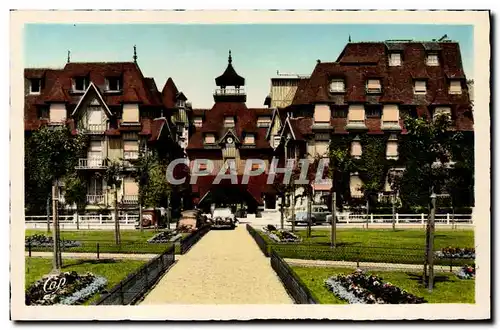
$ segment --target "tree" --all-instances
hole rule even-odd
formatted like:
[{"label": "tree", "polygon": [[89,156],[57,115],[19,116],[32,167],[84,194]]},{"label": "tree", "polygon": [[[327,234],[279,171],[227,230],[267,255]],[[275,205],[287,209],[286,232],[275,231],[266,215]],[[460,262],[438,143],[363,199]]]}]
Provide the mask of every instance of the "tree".
[{"label": "tree", "polygon": [[[432,121],[425,118],[405,118],[405,126],[407,130],[405,147],[410,156],[406,161],[406,169],[401,180],[401,195],[403,203],[421,206],[427,205],[429,209],[429,216],[426,233],[426,262],[424,266],[424,280],[426,280],[427,264],[430,265],[429,274],[433,275],[433,253],[432,249],[433,243],[435,206],[435,195],[444,187],[450,172],[450,163],[452,150],[459,140],[459,133],[450,130],[451,121],[449,115],[443,114],[435,116]],[[427,283],[432,288],[432,275]]]},{"label": "tree", "polygon": [[139,186],[140,223],[142,229],[142,206],[155,208],[161,205],[164,206],[170,205],[171,187],[168,183],[165,177],[166,166],[160,162],[157,155],[153,153],[148,153],[144,154],[141,154],[136,165],[135,179]]},{"label": "tree", "polygon": [[114,197],[114,206],[113,204],[115,227],[115,242],[118,246],[120,243],[120,232],[118,212],[118,200],[117,193],[118,195],[118,190],[121,186],[123,175],[123,165],[121,161],[112,161],[108,159],[106,160],[108,164],[105,173],[105,178],[107,186],[112,190]]},{"label": "tree", "polygon": [[67,204],[76,206],[77,214],[77,229],[79,229],[78,213],[83,213],[87,204],[87,187],[86,180],[76,173],[72,173],[64,178],[64,186],[65,200]]},{"label": "tree", "polygon": [[[25,167],[26,197],[27,205],[30,210],[38,210],[43,209],[44,205],[48,205],[50,200],[51,191],[57,191],[60,182],[64,177],[73,173],[78,162],[78,158],[81,157],[87,146],[87,137],[82,134],[78,134],[74,135],[68,127],[64,126],[44,126],[25,139]],[[58,249],[59,237],[59,229],[56,222],[53,230],[54,242],[54,270],[59,270],[61,266],[60,250]],[[57,214],[53,214],[54,221],[55,223],[57,218]],[[47,207],[48,221],[49,219],[49,207]],[[54,198],[58,196],[51,196]]]},{"label": "tree", "polygon": [[332,181],[332,219],[331,246],[336,247],[336,218],[337,208],[339,204],[339,198],[341,206],[347,195],[350,185],[349,176],[354,166],[352,158],[347,148],[342,148],[342,146],[334,146],[332,145],[329,152],[330,159],[329,166],[330,164],[329,176]]}]

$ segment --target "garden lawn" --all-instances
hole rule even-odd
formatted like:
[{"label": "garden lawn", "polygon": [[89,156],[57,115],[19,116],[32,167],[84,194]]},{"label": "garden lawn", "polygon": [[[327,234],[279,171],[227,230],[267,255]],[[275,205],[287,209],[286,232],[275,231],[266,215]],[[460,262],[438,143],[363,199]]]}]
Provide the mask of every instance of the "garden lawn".
[{"label": "garden lawn", "polygon": [[[130,274],[138,269],[148,261],[141,260],[107,260],[103,259],[99,260],[90,260],[64,259],[63,262],[62,272],[69,271],[75,271],[80,274],[84,274],[88,272],[105,277],[108,281],[106,287],[109,290]],[[25,288],[28,288],[31,284],[40,279],[45,275],[51,272],[52,268],[52,259],[35,257],[29,258],[25,258]],[[89,304],[99,299],[100,294],[96,294],[84,303]]]},{"label": "garden lawn", "polygon": [[[381,277],[385,282],[389,282],[419,297],[424,297],[428,303],[475,303],[475,280],[461,280],[453,273],[437,273],[433,292],[431,294],[421,283],[421,273],[412,272],[382,271],[367,271],[368,274],[374,274]],[[351,274],[356,269],[338,268],[312,267],[296,267],[292,266],[292,268],[321,304],[347,304],[347,302],[341,300],[325,287],[324,282],[328,277],[340,274]]]},{"label": "garden lawn", "polygon": [[[153,230],[145,230],[142,232],[138,230],[121,230],[121,244],[116,246],[115,241],[114,230],[80,230],[76,231],[60,231],[61,240],[74,240],[80,242],[81,246],[69,248],[63,248],[62,252],[86,252],[97,253],[97,243],[99,243],[99,251],[102,253],[163,253],[172,243],[161,244],[157,243],[148,243],[147,240],[153,237],[158,232]],[[52,233],[44,230],[34,230],[28,229],[25,236],[30,236],[36,234],[41,234],[52,237]],[[43,248],[33,247],[31,251],[52,251],[52,247]]]},{"label": "garden lawn", "polygon": [[[266,242],[283,258],[335,260],[374,262],[415,264],[423,264],[425,251],[425,231],[421,229],[391,230],[393,229],[338,229],[337,234],[337,249],[330,248],[330,230],[312,230],[312,237],[307,238],[305,229],[296,231],[298,235],[302,237],[302,243],[277,243],[271,240],[265,233],[259,232]],[[438,230],[435,232],[434,245],[435,252],[445,247],[474,247],[474,232],[467,230]],[[462,259],[435,259],[436,264],[457,266],[472,263],[474,260]]]}]

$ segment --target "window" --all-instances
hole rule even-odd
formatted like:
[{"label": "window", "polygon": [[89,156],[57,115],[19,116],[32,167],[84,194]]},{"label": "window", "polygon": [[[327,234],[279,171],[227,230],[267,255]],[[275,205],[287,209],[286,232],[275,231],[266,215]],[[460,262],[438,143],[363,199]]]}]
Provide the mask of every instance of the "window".
[{"label": "window", "polygon": [[89,84],[88,79],[87,77],[75,77],[73,80],[73,91],[80,92],[84,92],[87,88]]},{"label": "window", "polygon": [[138,123],[139,121],[139,108],[138,104],[124,104],[123,107],[123,112],[122,119],[123,123]]},{"label": "window", "polygon": [[366,118],[380,118],[381,116],[381,109],[377,107],[367,107],[366,110]]},{"label": "window", "polygon": [[107,91],[120,91],[122,87],[121,79],[118,77],[109,77],[108,79],[107,77],[106,83]]},{"label": "window", "polygon": [[246,134],[244,140],[244,144],[248,144],[252,145],[255,144],[255,135],[253,134]]},{"label": "window", "polygon": [[177,107],[182,108],[184,108],[186,104],[185,100],[181,99],[177,100]]},{"label": "window", "polygon": [[329,89],[331,93],[341,92],[345,92],[345,84],[343,79],[335,79],[331,81]]},{"label": "window", "polygon": [[139,145],[138,140],[126,140],[123,142],[124,158],[124,159],[128,160],[129,159],[138,159],[139,153]]},{"label": "window", "polygon": [[206,134],[205,137],[204,142],[205,140],[205,144],[214,144],[215,142],[215,135],[213,134]]},{"label": "window", "polygon": [[377,93],[381,92],[381,83],[379,79],[369,79],[368,81],[367,79],[366,89],[367,93]]},{"label": "window", "polygon": [[416,80],[414,83],[414,94],[426,94],[426,81],[424,80]]},{"label": "window", "polygon": [[346,118],[347,116],[347,109],[344,108],[340,109],[337,108],[333,110],[333,117],[336,118]]},{"label": "window", "polygon": [[49,108],[45,106],[39,108],[39,119],[49,119]]},{"label": "window", "polygon": [[66,108],[65,104],[61,103],[54,103],[50,104],[50,111],[49,115],[50,119],[50,123],[55,124],[60,124],[64,123],[67,117],[66,114]]},{"label": "window", "polygon": [[349,122],[360,123],[364,123],[365,119],[365,112],[364,105],[358,104],[354,104],[349,106],[348,119]]},{"label": "window", "polygon": [[398,159],[398,143],[397,136],[393,134],[389,137],[388,143],[387,141],[386,157],[387,159],[396,160]]},{"label": "window", "polygon": [[202,118],[200,117],[195,117],[193,121],[195,127],[202,127]]},{"label": "window", "polygon": [[362,154],[362,149],[359,137],[355,137],[351,144],[351,156],[353,156],[355,158],[360,158]]},{"label": "window", "polygon": [[269,127],[271,122],[271,118],[268,116],[259,116],[257,120],[257,127]]},{"label": "window", "polygon": [[401,66],[401,53],[391,53],[389,57],[389,66]]},{"label": "window", "polygon": [[40,94],[41,90],[41,79],[39,78],[32,78],[34,79],[30,79],[30,94]]},{"label": "window", "polygon": [[235,123],[234,121],[234,117],[228,116],[229,117],[225,117],[224,122],[224,127],[234,127]]},{"label": "window", "polygon": [[274,136],[273,139],[273,146],[274,148],[278,147],[281,141],[281,137],[279,136]]},{"label": "window", "polygon": [[426,64],[428,66],[439,66],[439,62],[438,55],[435,53],[431,53],[427,55]]},{"label": "window", "polygon": [[462,92],[461,81],[459,80],[454,80],[450,81],[449,93],[452,94],[461,94]]},{"label": "window", "polygon": [[394,104],[386,104],[385,106],[384,104],[382,119],[383,124],[390,124],[399,125],[399,121],[400,117],[399,113],[399,109],[398,105]]},{"label": "window", "polygon": [[439,116],[443,114],[446,114],[451,120],[451,108],[449,107],[437,107],[434,109],[433,118],[434,120]]},{"label": "window", "polygon": [[88,159],[89,165],[97,166],[101,166],[102,154],[102,141],[100,140],[91,140],[87,155],[89,160]]}]

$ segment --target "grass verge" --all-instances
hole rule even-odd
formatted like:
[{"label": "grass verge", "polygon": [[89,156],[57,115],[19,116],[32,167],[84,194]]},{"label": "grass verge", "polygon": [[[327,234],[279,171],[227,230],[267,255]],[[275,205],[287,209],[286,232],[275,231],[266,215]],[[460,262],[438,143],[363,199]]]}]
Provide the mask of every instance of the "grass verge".
[{"label": "grass verge", "polygon": [[[389,282],[419,297],[424,297],[430,303],[475,303],[475,280],[462,280],[452,273],[437,273],[433,292],[431,293],[422,285],[422,273],[398,271],[366,271],[370,274],[374,274],[381,277],[385,282]],[[339,299],[330,291],[324,286],[324,282],[328,277],[340,274],[351,274],[356,269],[340,268],[310,267],[298,267],[292,266],[292,268],[318,300],[318,303],[325,304],[346,304],[346,302]]]},{"label": "grass verge", "polygon": [[[146,260],[122,260],[102,259],[98,260],[84,259],[65,259],[63,262],[62,272],[69,271],[75,271],[80,274],[84,274],[88,272],[105,277],[108,281],[105,289],[111,289],[129,274],[135,271],[147,262]],[[50,272],[52,268],[52,259],[48,258],[43,258],[34,257],[30,258],[25,258],[25,288],[27,288],[32,284]],[[96,294],[86,301],[84,305],[88,305],[100,298],[100,294]]]},{"label": "grass verge", "polygon": [[[302,238],[302,243],[277,243],[272,240],[264,233],[257,231],[268,244],[268,249],[273,248],[281,257],[286,258],[321,260],[330,260],[416,264],[422,264],[425,257],[425,231],[413,229],[400,230],[380,229],[339,229],[337,236],[337,246],[334,250],[330,246],[330,230],[313,230],[311,237],[307,239],[305,230],[296,231]],[[435,233],[434,247],[435,251],[449,246],[458,247],[474,247],[474,232],[465,230],[458,231],[448,230],[440,230]],[[475,262],[469,259],[435,259],[435,264],[458,266]]]},{"label": "grass verge", "polygon": [[[120,231],[121,237],[121,244],[115,245],[114,231],[108,230],[80,230],[78,231],[61,231],[61,239],[66,240],[74,240],[81,243],[79,247],[65,248],[62,249],[63,252],[80,252],[97,253],[97,244],[99,244],[99,249],[100,253],[153,253],[160,254],[174,243],[148,243],[147,240],[153,237],[158,232],[154,230],[145,230],[142,232],[138,230],[124,230]],[[26,231],[26,236],[30,236],[36,234],[43,234],[50,237],[53,233],[42,230],[34,230],[30,229]],[[52,251],[52,247],[44,248],[32,247],[32,251]]]}]

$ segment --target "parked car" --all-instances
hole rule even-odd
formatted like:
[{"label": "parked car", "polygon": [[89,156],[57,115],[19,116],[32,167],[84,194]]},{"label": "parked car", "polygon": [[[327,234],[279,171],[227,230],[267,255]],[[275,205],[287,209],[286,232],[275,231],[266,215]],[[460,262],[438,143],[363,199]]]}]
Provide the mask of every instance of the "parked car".
[{"label": "parked car", "polygon": [[230,208],[217,208],[213,211],[212,218],[212,228],[229,228],[233,229],[236,227],[237,221],[233,213],[232,213]]},{"label": "parked car", "polygon": [[[326,206],[322,206],[314,205],[312,206],[311,215],[311,219],[313,224],[321,224],[327,221],[327,216],[332,214],[331,213]],[[298,224],[302,223],[307,224],[308,222],[307,212],[303,211],[300,211],[295,213],[295,223]],[[287,219],[288,222],[292,222],[292,216]]]}]

